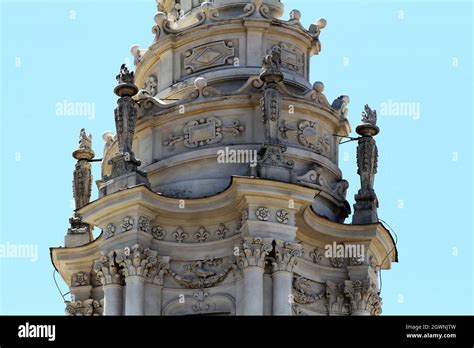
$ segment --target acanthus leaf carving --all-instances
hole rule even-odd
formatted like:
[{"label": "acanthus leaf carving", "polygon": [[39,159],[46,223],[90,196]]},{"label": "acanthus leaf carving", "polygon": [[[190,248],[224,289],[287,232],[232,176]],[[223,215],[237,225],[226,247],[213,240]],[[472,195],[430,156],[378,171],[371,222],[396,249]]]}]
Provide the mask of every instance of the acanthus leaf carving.
[{"label": "acanthus leaf carving", "polygon": [[303,246],[298,243],[290,243],[278,241],[275,241],[275,252],[274,259],[272,263],[272,267],[274,272],[280,271],[293,272],[294,267],[297,263],[297,259],[303,254]]},{"label": "acanthus leaf carving", "polygon": [[344,283],[336,283],[331,281],[327,281],[326,284],[327,309],[329,315],[345,315],[349,314],[349,304],[346,300],[344,289]]},{"label": "acanthus leaf carving", "polygon": [[367,312],[372,315],[380,315],[381,313],[382,300],[379,295],[378,291],[375,284],[369,279],[363,280],[353,280],[355,281],[346,280],[344,283],[344,291],[345,295],[349,298],[350,302],[350,309],[351,313],[362,311]]},{"label": "acanthus leaf carving", "polygon": [[101,285],[107,285],[116,284],[119,285],[123,285],[123,279],[121,274],[119,271],[119,266],[115,260],[116,252],[112,252],[107,255],[103,255],[100,260],[95,260],[94,265],[94,269],[97,275],[97,279]]},{"label": "acanthus leaf carving", "polygon": [[118,251],[116,257],[116,262],[120,265],[121,269],[125,278],[132,276],[137,276],[146,277],[148,272],[158,261],[157,256],[157,252],[149,249],[145,249],[137,244],[130,247],[127,247],[122,250]]},{"label": "acanthus leaf carving", "polygon": [[242,269],[249,267],[259,267],[264,268],[266,258],[269,253],[273,248],[270,240],[257,237],[254,238],[250,237],[245,237],[242,242],[239,261]]}]

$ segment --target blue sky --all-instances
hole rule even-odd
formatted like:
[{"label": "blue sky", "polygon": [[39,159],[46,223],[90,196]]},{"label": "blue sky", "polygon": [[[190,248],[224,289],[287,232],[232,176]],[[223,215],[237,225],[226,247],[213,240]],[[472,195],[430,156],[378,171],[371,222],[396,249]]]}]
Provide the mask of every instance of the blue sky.
[{"label": "blue sky", "polygon": [[[311,82],[324,81],[328,100],[345,93],[351,97],[349,117],[354,130],[365,102],[378,110],[381,132],[377,137],[380,155],[376,189],[380,202],[379,216],[397,231],[400,262],[383,275],[384,314],[473,314],[473,258],[472,151],[473,113],[472,56],[473,6],[471,1],[383,1],[285,0],[285,14],[295,7],[302,12],[305,26],[322,16],[329,22],[321,35],[322,53],[311,60]],[[92,132],[96,153],[100,155],[103,145],[101,135],[105,130],[114,129],[113,112],[116,100],[112,91],[119,66],[130,57],[129,48],[135,42],[146,48],[154,38],[151,29],[156,8],[153,0],[91,1],[0,1],[1,54],[0,59],[0,198],[0,244],[38,245],[38,261],[23,258],[0,258],[0,314],[64,314],[64,305],[53,281],[48,247],[62,245],[71,212],[73,160],[70,153],[76,148],[79,130],[83,127]],[[341,169],[351,185],[348,196],[351,205],[359,183],[356,173],[355,143],[341,145]],[[65,101],[95,103],[95,117],[56,115],[56,104]],[[410,105],[415,108],[398,116],[395,111],[381,113],[384,103],[397,106]],[[99,165],[95,164],[94,177],[99,178]],[[67,289],[58,276],[60,286],[64,293]]]}]

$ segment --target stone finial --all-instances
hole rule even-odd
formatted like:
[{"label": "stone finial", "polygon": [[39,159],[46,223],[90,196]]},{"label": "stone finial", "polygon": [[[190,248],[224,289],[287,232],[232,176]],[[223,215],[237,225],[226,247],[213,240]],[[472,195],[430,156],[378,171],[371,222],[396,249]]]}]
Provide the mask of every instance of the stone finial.
[{"label": "stone finial", "polygon": [[134,73],[133,71],[129,71],[126,65],[127,64],[122,64],[120,70],[119,74],[116,77],[117,82],[120,84],[134,84]]},{"label": "stone finial", "polygon": [[357,154],[358,173],[360,177],[361,188],[355,196],[356,203],[354,206],[353,224],[365,224],[378,223],[378,217],[377,212],[378,204],[378,200],[374,190],[374,184],[375,174],[377,173],[378,153],[376,142],[373,137],[379,133],[379,129],[376,125],[377,116],[376,111],[371,109],[367,104],[362,115],[362,124],[356,128],[356,132],[361,136],[358,141]]},{"label": "stone finial", "polygon": [[[85,129],[81,129],[80,133],[79,148],[73,152],[73,156],[77,161],[73,175],[73,194],[75,202],[75,210],[79,209],[89,203],[91,195],[92,185],[92,178],[90,161],[94,158],[95,154],[92,150],[92,138],[91,134],[87,135]],[[76,222],[74,219],[74,224],[80,227]],[[71,222],[71,229],[73,226]]]},{"label": "stone finial", "polygon": [[136,170],[140,163],[134,156],[132,149],[134,135],[137,118],[137,106],[132,97],[137,94],[138,89],[134,82],[134,77],[133,72],[129,72],[126,66],[122,64],[117,80],[119,83],[115,88],[115,92],[119,97],[115,111],[116,134],[118,143],[119,155],[115,158],[111,159],[110,163],[112,166],[112,177],[116,177]]},{"label": "stone finial", "polygon": [[86,150],[91,150],[92,148],[92,136],[90,133],[88,136],[83,127],[80,132],[79,149]]},{"label": "stone finial", "polygon": [[95,155],[92,149],[92,136],[90,133],[88,136],[84,128],[80,131],[79,141],[79,145],[77,150],[73,152],[73,157],[79,161],[80,160],[89,160],[93,159]]},{"label": "stone finial", "polygon": [[326,27],[327,23],[326,19],[320,18],[313,24],[309,27],[309,33],[314,37],[318,38],[320,34],[320,30],[324,29]]},{"label": "stone finial", "polygon": [[362,114],[362,123],[365,124],[370,124],[374,126],[376,126],[377,120],[377,114],[375,110],[373,110],[366,104],[364,108],[364,112]]}]

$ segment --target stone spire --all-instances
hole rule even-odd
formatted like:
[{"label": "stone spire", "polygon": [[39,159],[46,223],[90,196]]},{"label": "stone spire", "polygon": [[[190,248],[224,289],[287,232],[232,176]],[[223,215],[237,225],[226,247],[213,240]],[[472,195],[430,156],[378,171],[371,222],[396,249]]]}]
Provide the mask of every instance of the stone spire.
[{"label": "stone spire", "polygon": [[371,109],[368,105],[365,105],[365,110],[362,114],[362,124],[357,127],[356,131],[361,137],[358,142],[357,153],[357,157],[358,173],[360,177],[361,188],[355,196],[356,203],[354,206],[353,224],[365,224],[378,223],[377,209],[378,207],[378,200],[374,188],[374,181],[377,171],[378,151],[376,143],[373,137],[379,133],[379,129],[376,124],[377,120],[377,116],[376,111]]}]

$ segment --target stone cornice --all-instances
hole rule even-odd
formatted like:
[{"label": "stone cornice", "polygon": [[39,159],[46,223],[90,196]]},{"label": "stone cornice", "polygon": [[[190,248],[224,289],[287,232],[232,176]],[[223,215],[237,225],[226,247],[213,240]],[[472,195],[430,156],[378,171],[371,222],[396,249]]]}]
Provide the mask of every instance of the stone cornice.
[{"label": "stone cornice", "polygon": [[287,202],[290,193],[296,206],[310,204],[317,190],[293,184],[245,177],[233,177],[231,184],[226,190],[214,196],[195,199],[186,199],[186,209],[180,208],[180,199],[165,197],[150,190],[145,186],[141,185],[106,196],[90,203],[78,211],[86,222],[94,226],[105,227],[105,223],[110,216],[119,212],[123,215],[128,208],[137,211],[141,209],[150,210],[158,214],[166,214],[168,218],[174,217],[179,221],[190,221],[198,218],[202,220],[202,216],[191,216],[205,212],[217,212],[234,211],[237,217],[238,212],[235,212],[235,205],[245,196],[253,197],[254,200],[261,196],[262,202],[266,201],[269,197]]},{"label": "stone cornice", "polygon": [[370,249],[374,249],[374,253],[381,257],[380,263],[383,259],[382,269],[390,269],[391,262],[398,262],[398,255],[393,238],[387,229],[381,223],[364,225],[341,224],[327,219],[318,215],[309,207],[298,217],[304,223],[300,225],[297,235],[298,239],[310,245],[316,245],[325,241],[329,244],[333,242],[348,242],[369,244]]}]

